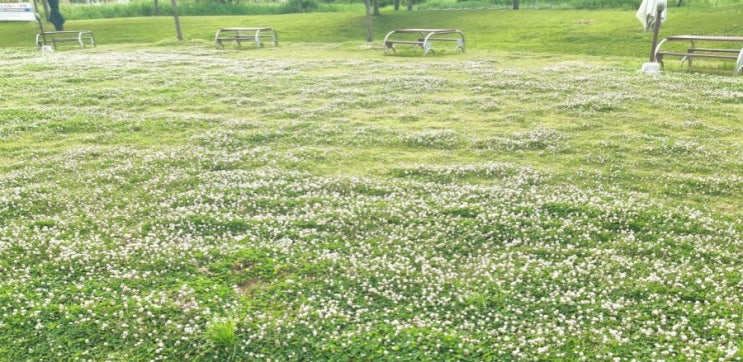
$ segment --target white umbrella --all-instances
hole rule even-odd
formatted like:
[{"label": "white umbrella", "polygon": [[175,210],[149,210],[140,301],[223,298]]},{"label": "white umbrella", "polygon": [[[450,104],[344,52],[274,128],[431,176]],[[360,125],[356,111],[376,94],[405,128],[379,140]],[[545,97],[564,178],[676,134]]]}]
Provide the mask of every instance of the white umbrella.
[{"label": "white umbrella", "polygon": [[667,11],[665,6],[666,2],[665,0],[643,0],[635,16],[639,19],[643,26],[645,31],[653,31],[655,24],[657,16],[657,7],[659,2],[663,3],[663,9],[661,13],[660,20],[661,25],[665,20]]}]

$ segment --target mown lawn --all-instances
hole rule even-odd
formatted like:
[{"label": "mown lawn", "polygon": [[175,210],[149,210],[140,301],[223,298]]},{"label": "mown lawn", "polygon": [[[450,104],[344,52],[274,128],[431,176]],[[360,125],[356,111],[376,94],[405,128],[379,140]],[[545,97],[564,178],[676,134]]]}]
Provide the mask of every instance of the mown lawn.
[{"label": "mown lawn", "polygon": [[[643,59],[649,57],[651,34],[644,33],[632,10],[606,10],[602,11],[568,10],[543,11],[529,10],[398,11],[384,8],[380,16],[373,18],[373,45],[378,45],[388,31],[398,28],[459,28],[465,32],[469,49],[473,51],[504,51],[568,55],[621,56]],[[366,36],[364,11],[361,6],[356,13],[323,13],[276,15],[181,17],[183,35],[187,42],[212,43],[217,29],[225,27],[252,26],[270,26],[277,29],[282,45],[317,43],[333,44],[334,48],[355,51],[360,44],[365,44]],[[65,25],[66,29],[89,29],[94,32],[100,47],[123,44],[163,45],[172,46],[176,41],[174,22],[172,16],[83,20],[69,20]],[[697,7],[671,8],[661,31],[661,36],[685,34],[726,35],[734,36],[743,33],[743,5],[701,8]],[[37,23],[18,23],[0,22],[1,47],[32,47],[38,28]],[[295,52],[294,56],[301,56],[301,52]],[[51,24],[46,24],[48,31]]]},{"label": "mown lawn", "polygon": [[734,360],[743,358],[743,225],[738,205],[743,197],[743,127],[740,123],[743,83],[723,65],[703,63],[689,71],[676,67],[654,78],[637,72],[645,57],[626,54],[599,55],[492,48],[457,54],[383,56],[379,45],[348,41],[343,43],[291,41],[281,47],[216,49],[210,42],[192,40],[184,44],[111,44],[83,50],[68,47],[47,55],[30,48],[0,48],[0,214],[0,360],[208,360],[229,361],[260,360]]}]

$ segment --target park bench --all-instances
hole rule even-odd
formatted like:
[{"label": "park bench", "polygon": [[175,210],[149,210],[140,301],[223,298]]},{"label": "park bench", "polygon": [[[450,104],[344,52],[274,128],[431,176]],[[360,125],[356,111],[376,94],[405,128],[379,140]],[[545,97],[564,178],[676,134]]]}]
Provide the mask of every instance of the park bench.
[{"label": "park bench", "polygon": [[396,53],[395,45],[400,44],[412,45],[414,50],[420,47],[423,51],[423,57],[429,52],[435,53],[431,43],[436,41],[451,42],[456,42],[454,50],[455,52],[459,50],[464,53],[465,51],[465,37],[462,31],[455,29],[397,29],[389,32],[384,39],[384,55],[390,50]]},{"label": "park bench", "polygon": [[254,42],[257,48],[264,46],[260,39],[268,39],[272,42],[274,46],[278,46],[277,32],[269,27],[237,27],[235,28],[222,28],[217,31],[215,37],[215,42],[218,46],[224,48],[224,41],[236,43],[239,47],[242,41],[249,41]]},{"label": "park bench", "polygon": [[[694,58],[729,60],[736,61],[734,72],[736,74],[743,71],[743,41],[743,37],[721,36],[709,36],[682,35],[678,36],[670,36],[663,39],[658,45],[655,50],[655,58],[662,68],[664,57],[669,56],[681,57],[681,65],[686,61],[690,68]],[[688,42],[691,47],[681,50],[660,50],[663,45],[672,42]],[[730,47],[722,47],[696,46],[700,43],[705,44],[712,44],[727,43],[734,44]]]},{"label": "park bench", "polygon": [[77,42],[83,49],[85,46],[85,41],[88,41],[91,46],[95,46],[95,40],[93,32],[89,30],[69,30],[65,31],[56,31],[37,33],[35,43],[40,48],[44,45],[51,43],[53,48],[57,49],[57,43],[66,42]]}]

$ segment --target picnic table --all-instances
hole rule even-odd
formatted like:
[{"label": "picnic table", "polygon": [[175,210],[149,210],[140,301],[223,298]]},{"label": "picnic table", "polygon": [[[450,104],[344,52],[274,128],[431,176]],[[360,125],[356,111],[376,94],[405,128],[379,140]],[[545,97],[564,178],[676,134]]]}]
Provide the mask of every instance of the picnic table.
[{"label": "picnic table", "polygon": [[432,42],[437,41],[452,42],[456,43],[454,51],[460,50],[463,54],[465,51],[465,37],[463,32],[457,29],[396,29],[389,32],[384,39],[384,55],[390,50],[396,53],[395,44],[405,44],[412,45],[414,50],[420,47],[423,51],[423,57],[429,52],[435,53],[432,47]]},{"label": "picnic table", "polygon": [[[700,58],[730,60],[736,60],[736,65],[734,71],[735,75],[743,70],[743,37],[735,36],[713,36],[691,35],[680,35],[665,37],[658,45],[655,50],[655,58],[662,67],[664,56],[672,56],[681,57],[681,65],[685,62],[691,67],[693,58]],[[690,44],[685,50],[661,50],[662,45],[673,42],[684,42]],[[728,43],[732,45],[725,47],[697,46],[701,43],[702,45],[709,44],[715,44]]]},{"label": "picnic table", "polygon": [[274,46],[278,46],[278,40],[276,31],[270,27],[234,27],[230,28],[224,28],[220,29],[216,32],[215,39],[217,46],[224,47],[223,41],[230,41],[236,43],[239,47],[242,41],[250,41],[254,42],[257,48],[263,47],[262,46],[261,38],[270,39]]},{"label": "picnic table", "polygon": [[87,40],[91,46],[95,46],[95,40],[93,32],[89,30],[68,30],[66,31],[56,31],[37,33],[35,43],[40,48],[50,42],[51,42],[53,48],[57,49],[57,43],[64,42],[77,42],[83,49],[85,46],[85,41]]}]

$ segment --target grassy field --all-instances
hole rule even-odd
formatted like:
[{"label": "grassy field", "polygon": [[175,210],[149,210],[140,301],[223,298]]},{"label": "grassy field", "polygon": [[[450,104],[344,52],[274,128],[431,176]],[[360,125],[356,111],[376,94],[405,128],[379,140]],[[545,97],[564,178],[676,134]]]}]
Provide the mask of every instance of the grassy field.
[{"label": "grassy field", "polygon": [[[456,27],[466,32],[469,49],[473,51],[489,51],[496,50],[535,53],[644,57],[649,57],[651,35],[642,31],[633,11],[530,11],[488,10],[484,11],[385,11],[373,21],[374,44],[380,43],[388,31],[398,28],[425,27]],[[362,8],[356,13],[328,13],[261,16],[187,17],[181,19],[184,36],[188,42],[212,43],[216,29],[232,26],[271,26],[277,29],[282,43],[286,45],[297,43],[331,43],[335,46],[349,45],[346,49],[355,51],[359,43],[365,43],[366,35]],[[72,20],[65,24],[67,29],[93,29],[100,47],[123,44],[153,44],[174,45],[176,38],[172,17]],[[695,34],[740,35],[743,31],[743,5],[708,9],[688,8],[672,8],[668,20],[663,27],[661,35]],[[0,46],[11,47],[32,46],[39,27],[34,23],[7,23],[0,23]]]},{"label": "grassy field", "polygon": [[[189,40],[180,44],[170,39],[171,18],[82,21],[67,26],[94,29],[101,46],[85,49],[68,46],[44,55],[31,46],[33,29],[30,24],[0,24],[7,47],[0,48],[0,347],[0,361],[88,361],[212,360],[216,361],[445,360],[738,360],[743,358],[743,224],[739,207],[743,194],[742,84],[728,63],[700,62],[690,71],[672,64],[658,77],[637,73],[650,47],[632,12],[462,12],[386,13],[375,21],[376,43],[363,42],[363,18],[354,14],[314,14],[270,17],[183,19]],[[413,51],[384,57],[379,41],[387,28],[424,25],[464,25],[470,47],[466,54],[443,52],[423,58]],[[740,34],[740,7],[697,14],[681,10],[665,30],[672,33]],[[280,47],[215,49],[210,38],[217,27],[254,24],[280,25]]]}]

